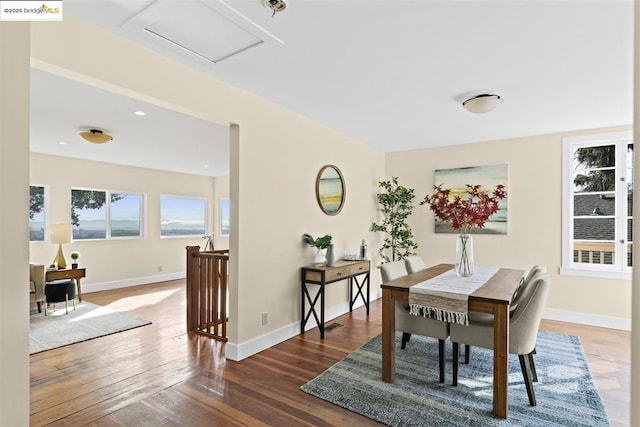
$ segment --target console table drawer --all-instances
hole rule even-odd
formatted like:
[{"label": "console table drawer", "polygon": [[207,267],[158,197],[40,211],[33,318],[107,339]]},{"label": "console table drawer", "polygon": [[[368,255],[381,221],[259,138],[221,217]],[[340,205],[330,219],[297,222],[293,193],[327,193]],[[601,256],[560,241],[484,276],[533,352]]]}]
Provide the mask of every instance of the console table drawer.
[{"label": "console table drawer", "polygon": [[321,266],[316,268],[312,267],[308,267],[304,269],[304,280],[310,282],[322,282],[322,272],[324,272],[324,279],[325,283],[331,282],[343,279],[346,279],[351,276],[365,273],[369,271],[369,261],[364,261],[362,262],[350,262],[334,267]]},{"label": "console table drawer", "polygon": [[351,275],[350,270],[351,270],[350,266],[344,266],[344,267],[328,269],[325,274],[325,278],[326,282],[330,282],[344,278],[348,278]]}]

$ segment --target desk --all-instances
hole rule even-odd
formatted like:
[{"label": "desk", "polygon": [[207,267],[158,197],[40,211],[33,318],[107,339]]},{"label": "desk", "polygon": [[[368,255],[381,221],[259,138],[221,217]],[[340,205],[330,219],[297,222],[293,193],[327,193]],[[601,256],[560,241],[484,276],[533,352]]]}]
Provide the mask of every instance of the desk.
[{"label": "desk", "polygon": [[[493,314],[494,320],[493,414],[502,418],[507,418],[507,401],[509,330],[509,308],[525,271],[504,268],[500,268],[496,274],[481,287],[469,296],[469,311]],[[437,276],[453,268],[452,264],[441,264],[382,284],[382,373],[383,381],[390,383],[395,380],[395,313],[394,309],[396,300],[408,301],[409,288],[414,285]]]},{"label": "desk", "polygon": [[[302,267],[301,272],[301,310],[302,308],[301,334],[305,334],[305,326],[312,313],[320,330],[320,338],[324,339],[325,286],[332,283],[348,279],[349,293],[349,311],[351,312],[354,304],[360,295],[366,307],[366,314],[369,315],[370,272],[370,261],[346,261],[342,260],[336,262],[335,267],[321,266],[310,266]],[[319,288],[313,299],[310,293],[308,285],[319,285]],[[315,306],[318,300],[320,297],[320,317],[318,317]],[[357,290],[353,296],[353,285],[355,282]],[[310,304],[308,313],[305,306],[307,301]],[[366,284],[366,298],[363,292],[363,289]],[[362,278],[358,279],[361,274]]]},{"label": "desk", "polygon": [[85,268],[78,268],[74,269],[47,269],[45,273],[45,282],[50,282],[56,280],[67,279],[71,279],[75,280],[77,287],[77,294],[79,302],[83,301],[82,300],[81,286],[80,279],[85,277]]}]

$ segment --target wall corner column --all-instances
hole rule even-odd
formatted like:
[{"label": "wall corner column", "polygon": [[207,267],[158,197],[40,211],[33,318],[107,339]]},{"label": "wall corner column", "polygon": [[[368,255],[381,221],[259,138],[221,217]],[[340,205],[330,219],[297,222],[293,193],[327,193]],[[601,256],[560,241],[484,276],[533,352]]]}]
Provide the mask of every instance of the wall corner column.
[{"label": "wall corner column", "polygon": [[29,426],[29,302],[28,284],[29,270],[29,227],[28,223],[29,205],[28,199],[29,183],[30,57],[30,22],[0,22],[0,379],[0,426]]}]

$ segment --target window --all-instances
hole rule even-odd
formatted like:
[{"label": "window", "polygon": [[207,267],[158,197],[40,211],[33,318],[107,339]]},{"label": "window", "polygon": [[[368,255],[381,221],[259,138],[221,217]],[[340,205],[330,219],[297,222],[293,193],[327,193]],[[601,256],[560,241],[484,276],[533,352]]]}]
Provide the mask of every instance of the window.
[{"label": "window", "polygon": [[140,237],[143,235],[142,230],[142,206],[143,198],[141,194],[125,193],[111,193],[109,209],[110,237]]},{"label": "window", "polygon": [[45,231],[45,187],[43,186],[30,186],[30,204],[29,219],[30,241],[44,241]]},{"label": "window", "polygon": [[206,199],[174,196],[161,196],[160,200],[161,232],[161,237],[188,236],[202,236],[206,234]]},{"label": "window", "polygon": [[622,132],[609,134],[567,138],[563,139],[563,259],[561,273],[566,274],[585,275],[612,278],[631,278],[632,235],[633,157],[633,142],[631,132]]},{"label": "window", "polygon": [[227,198],[221,198],[219,206],[220,211],[219,220],[220,236],[230,236],[230,200]]},{"label": "window", "polygon": [[73,226],[73,239],[77,240],[134,237],[143,237],[143,194],[95,190],[72,189],[71,196],[71,222]]}]

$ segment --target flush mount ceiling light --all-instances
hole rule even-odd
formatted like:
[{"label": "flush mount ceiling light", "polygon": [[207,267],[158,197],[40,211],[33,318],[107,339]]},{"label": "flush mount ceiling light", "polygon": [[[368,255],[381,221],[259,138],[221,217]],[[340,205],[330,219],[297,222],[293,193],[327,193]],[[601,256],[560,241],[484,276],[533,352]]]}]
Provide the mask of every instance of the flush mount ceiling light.
[{"label": "flush mount ceiling light", "polygon": [[265,0],[264,2],[265,6],[273,11],[273,16],[277,12],[281,12],[285,10],[287,6],[287,2],[284,0]]},{"label": "flush mount ceiling light", "polygon": [[487,113],[493,110],[499,106],[504,100],[498,95],[494,94],[480,94],[468,99],[462,103],[463,107],[472,113],[481,114]]},{"label": "flush mount ceiling light", "polygon": [[95,129],[91,129],[85,132],[81,132],[79,135],[89,142],[96,144],[103,144],[112,140],[114,140],[112,136],[103,132],[102,130]]}]

